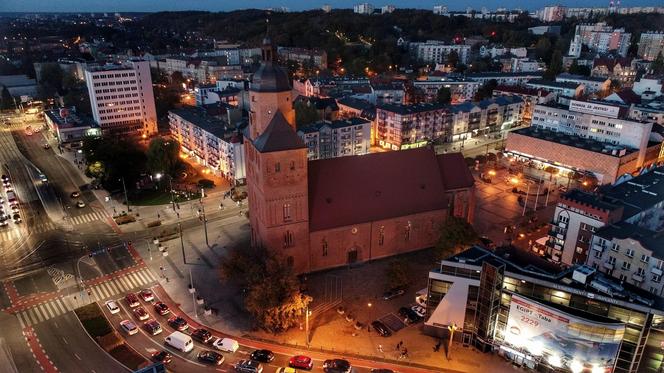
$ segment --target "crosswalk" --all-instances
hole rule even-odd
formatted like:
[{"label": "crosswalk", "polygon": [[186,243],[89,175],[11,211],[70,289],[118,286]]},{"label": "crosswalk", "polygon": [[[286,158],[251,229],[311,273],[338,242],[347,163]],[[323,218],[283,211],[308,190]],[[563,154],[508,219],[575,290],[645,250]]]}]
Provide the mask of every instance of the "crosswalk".
[{"label": "crosswalk", "polygon": [[72,216],[71,219],[72,224],[77,225],[88,223],[97,220],[101,220],[105,219],[105,215],[102,213],[98,212],[94,212],[76,216]]},{"label": "crosswalk", "polygon": [[[89,302],[102,301],[123,296],[127,293],[132,292],[136,292],[141,289],[150,287],[155,284],[155,279],[148,268],[144,267],[140,269],[108,280],[98,284],[90,286],[86,286],[86,290],[90,291]],[[22,328],[46,321],[73,310],[75,308],[67,302],[63,296],[55,299],[38,304],[19,311],[15,313]]]},{"label": "crosswalk", "polygon": [[[11,227],[15,223],[10,223],[8,227],[0,227],[0,242],[13,241],[25,235],[25,233],[18,227]],[[29,228],[29,233],[42,233],[56,229],[56,225],[51,222],[45,222]]]},{"label": "crosswalk", "polygon": [[62,298],[56,298],[56,299],[46,302],[40,304],[16,313],[16,315],[22,328],[32,325],[40,323],[66,313],[72,310],[71,306],[66,303]]},{"label": "crosswalk", "polygon": [[113,297],[118,294],[123,294],[132,291],[136,291],[153,284],[156,280],[148,269],[144,267],[136,271],[126,274],[87,288],[90,292],[90,297],[95,301],[102,301]]}]

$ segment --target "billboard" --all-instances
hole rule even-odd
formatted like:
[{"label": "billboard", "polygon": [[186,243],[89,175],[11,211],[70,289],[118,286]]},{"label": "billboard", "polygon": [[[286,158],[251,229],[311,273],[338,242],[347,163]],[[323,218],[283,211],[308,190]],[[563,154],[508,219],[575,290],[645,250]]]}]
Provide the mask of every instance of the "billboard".
[{"label": "billboard", "polygon": [[585,372],[611,372],[614,366],[617,353],[624,335],[625,327],[624,323],[606,323],[594,321],[575,316],[518,295],[513,295],[505,334],[505,342],[522,351],[526,351],[532,355],[541,357],[544,362],[554,367],[568,369],[574,373]]}]

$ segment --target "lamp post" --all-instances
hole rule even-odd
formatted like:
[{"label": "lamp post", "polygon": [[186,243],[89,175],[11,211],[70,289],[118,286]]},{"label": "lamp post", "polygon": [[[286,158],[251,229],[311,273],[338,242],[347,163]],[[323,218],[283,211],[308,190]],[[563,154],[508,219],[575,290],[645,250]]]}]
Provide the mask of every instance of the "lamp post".
[{"label": "lamp post", "polygon": [[310,343],[309,326],[309,319],[311,315],[311,311],[309,310],[308,303],[305,307],[305,323],[306,343],[307,347],[310,347]]},{"label": "lamp post", "polygon": [[187,264],[186,259],[185,251],[184,247],[182,229],[181,222],[178,221],[179,234],[180,236],[181,248],[183,259],[183,264]]},{"label": "lamp post", "polygon": [[147,248],[149,253],[149,257],[150,261],[154,260],[152,259],[152,255],[150,243],[149,239],[145,238],[147,239],[145,239]]},{"label": "lamp post", "polygon": [[124,192],[125,197],[125,201],[127,208],[127,212],[129,212],[131,211],[128,199],[128,196],[125,181],[124,177],[121,178],[121,179]]},{"label": "lamp post", "polygon": [[448,326],[448,330],[450,331],[450,335],[448,345],[447,356],[448,360],[451,360],[451,350],[454,332],[458,329],[457,325],[454,323],[453,323]]},{"label": "lamp post", "polygon": [[196,306],[195,295],[195,288],[193,284],[193,279],[192,274],[191,267],[189,268],[190,282],[192,298],[192,305],[195,313],[195,317],[198,318],[197,310]]},{"label": "lamp post", "polygon": [[526,209],[528,200],[530,187],[530,183],[527,183],[528,186],[527,187],[526,197],[524,201],[524,205],[522,213],[522,216],[525,216]]},{"label": "lamp post", "polygon": [[201,206],[202,219],[204,227],[205,236],[206,244],[209,248],[209,243],[207,225],[207,219],[206,217],[204,203],[203,204],[204,189],[201,188],[201,198],[200,202]]}]

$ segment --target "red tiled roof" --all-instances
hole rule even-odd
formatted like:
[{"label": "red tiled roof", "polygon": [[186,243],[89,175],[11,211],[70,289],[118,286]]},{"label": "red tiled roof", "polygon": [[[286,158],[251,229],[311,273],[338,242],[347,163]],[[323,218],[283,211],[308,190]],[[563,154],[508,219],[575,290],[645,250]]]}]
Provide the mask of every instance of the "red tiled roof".
[{"label": "red tiled roof", "polygon": [[473,186],[473,179],[461,155],[451,154],[436,156],[434,151],[429,147],[423,148],[355,156],[342,157],[309,162],[309,196],[310,230],[315,231],[385,219],[448,208],[448,199],[445,194],[446,190]]}]

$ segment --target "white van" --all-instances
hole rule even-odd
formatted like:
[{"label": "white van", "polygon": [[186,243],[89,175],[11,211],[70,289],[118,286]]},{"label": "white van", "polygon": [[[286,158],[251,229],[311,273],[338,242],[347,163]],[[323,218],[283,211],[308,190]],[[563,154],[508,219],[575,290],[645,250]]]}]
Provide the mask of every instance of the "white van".
[{"label": "white van", "polygon": [[233,353],[238,350],[239,346],[239,344],[236,340],[228,338],[221,338],[216,340],[213,344],[213,346],[217,349],[225,352],[229,352]]},{"label": "white van", "polygon": [[194,346],[193,341],[191,337],[181,332],[176,331],[165,338],[165,344],[177,349],[183,352],[188,352],[192,350]]}]

